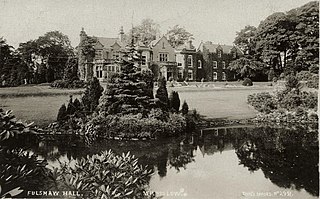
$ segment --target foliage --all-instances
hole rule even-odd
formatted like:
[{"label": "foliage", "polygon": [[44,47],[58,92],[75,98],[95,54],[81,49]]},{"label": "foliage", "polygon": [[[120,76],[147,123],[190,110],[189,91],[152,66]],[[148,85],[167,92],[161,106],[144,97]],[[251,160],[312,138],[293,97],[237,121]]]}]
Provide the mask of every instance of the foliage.
[{"label": "foliage", "polygon": [[292,89],[296,89],[298,91],[301,87],[301,85],[299,81],[295,76],[291,75],[287,76],[285,85],[287,93],[288,92],[292,90]]},{"label": "foliage", "polygon": [[31,77],[31,72],[28,66],[23,60],[21,56],[15,51],[13,47],[8,44],[7,44],[6,40],[0,37],[0,87],[5,86],[17,86],[25,83],[25,81],[29,81]]},{"label": "foliage", "polygon": [[188,114],[189,110],[189,107],[186,101],[184,101],[182,105],[181,113],[185,115]]},{"label": "foliage", "polygon": [[306,84],[307,86],[307,87],[311,88],[315,88],[318,89],[319,87],[319,77],[318,75],[314,75],[311,77],[312,78],[308,80]]},{"label": "foliage", "polygon": [[82,95],[82,100],[84,111],[88,112],[89,113],[93,112],[97,107],[99,104],[99,100],[102,95],[103,90],[104,90],[99,81],[95,76],[93,79],[89,81],[86,87],[86,89],[83,96]]},{"label": "foliage", "polygon": [[257,76],[258,76],[258,74],[262,72],[263,68],[265,68],[266,67],[264,63],[255,60],[250,57],[242,57],[233,61],[229,64],[228,69],[235,72],[240,75],[241,78],[251,78]]},{"label": "foliage", "polygon": [[0,108],[0,142],[16,136],[23,133],[34,133],[35,128],[32,128],[32,123],[30,124],[26,124],[22,122],[17,120],[10,110],[5,112],[4,110]]},{"label": "foliage", "polygon": [[119,63],[121,67],[121,72],[113,75],[108,81],[108,85],[106,90],[102,97],[99,107],[100,112],[110,114],[121,114],[134,113],[132,114],[141,113],[146,114],[152,105],[153,103],[151,99],[153,98],[153,84],[152,75],[151,71],[142,72],[137,66],[137,64],[140,60],[137,52],[133,46],[130,47],[123,58]]},{"label": "foliage", "polygon": [[234,44],[238,46],[245,54],[249,55],[253,55],[255,48],[256,44],[254,40],[257,28],[253,26],[245,26],[243,29],[236,33],[237,36],[236,37],[234,41]]},{"label": "foliage", "polygon": [[167,111],[169,106],[169,101],[168,94],[166,86],[166,81],[165,77],[161,77],[159,80],[159,89],[158,87],[157,92],[155,96],[155,97],[159,99],[158,104],[158,108],[159,106],[162,110]]},{"label": "foliage", "polygon": [[63,80],[56,80],[50,84],[51,87],[56,88],[67,88],[71,89],[84,88],[86,87],[86,82],[82,80],[75,80],[71,81]]},{"label": "foliage", "polygon": [[170,44],[175,48],[179,46],[184,44],[191,39],[193,39],[192,34],[188,32],[185,28],[181,27],[178,26],[180,25],[175,25],[175,26],[169,29],[166,35]]},{"label": "foliage", "polygon": [[67,109],[64,103],[59,109],[57,117],[57,121],[61,122],[64,121],[67,117]]},{"label": "foliage", "polygon": [[245,77],[242,83],[243,86],[253,86],[253,82],[250,80],[252,79],[246,78]]},{"label": "foliage", "polygon": [[310,79],[314,74],[313,74],[309,71],[299,71],[301,72],[297,73],[296,78],[300,81],[306,81]]},{"label": "foliage", "polygon": [[253,94],[248,96],[248,104],[249,104],[254,107],[257,111],[262,112],[269,113],[278,108],[275,100],[271,94],[267,92],[261,92],[263,93],[259,93]]},{"label": "foliage", "polygon": [[0,109],[0,160],[0,197],[16,196],[23,192],[27,187],[30,188],[30,187],[37,188],[41,181],[45,178],[48,171],[45,167],[47,162],[44,160],[38,160],[36,155],[33,155],[27,152],[22,149],[18,149],[9,147],[11,145],[10,142],[14,142],[16,138],[20,135],[28,133],[35,133],[37,130],[29,124],[22,123],[21,121],[17,121],[14,115],[11,115],[12,111],[6,111],[6,112],[2,109]]},{"label": "foliage", "polygon": [[70,189],[79,191],[86,194],[83,197],[88,198],[150,198],[146,193],[147,187],[152,171],[138,164],[138,160],[128,152],[127,154],[117,155],[110,151],[106,151],[99,154],[94,155],[74,161],[74,167],[66,164],[61,167],[61,177],[66,186]]},{"label": "foliage", "polygon": [[[173,113],[169,113],[168,117],[162,114],[158,111],[151,111],[147,118],[143,117],[141,113],[137,114],[113,115],[98,115],[88,122],[83,130],[83,134],[97,135],[98,137],[113,138],[129,139],[134,138],[147,138],[147,139],[160,137],[167,136],[175,136],[181,134],[185,129],[186,123],[185,119],[182,115]],[[166,120],[159,120],[164,118],[162,117],[166,117]]]},{"label": "foliage", "polygon": [[22,57],[23,61],[32,67],[34,75],[33,82],[34,83],[51,82],[55,80],[63,78],[64,70],[69,58],[74,56],[73,48],[72,48],[69,37],[58,31],[51,31],[35,40],[31,40],[27,42],[20,44],[17,50]]},{"label": "foliage", "polygon": [[172,91],[170,95],[169,101],[170,107],[170,109],[174,110],[172,111],[178,112],[180,109],[180,100],[178,92],[174,91]]},{"label": "foliage", "polygon": [[150,42],[156,39],[157,35],[161,34],[159,28],[161,27],[151,19],[149,18],[147,18],[142,20],[141,24],[135,26],[130,30],[128,38],[134,38],[138,41],[140,41],[145,44],[147,45],[151,43]]}]

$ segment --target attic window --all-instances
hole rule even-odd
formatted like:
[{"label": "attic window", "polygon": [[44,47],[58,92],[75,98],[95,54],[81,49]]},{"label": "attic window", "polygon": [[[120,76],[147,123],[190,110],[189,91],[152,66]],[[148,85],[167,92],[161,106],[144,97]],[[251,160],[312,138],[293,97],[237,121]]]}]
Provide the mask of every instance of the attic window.
[{"label": "attic window", "polygon": [[233,54],[233,58],[236,58],[237,55],[236,52],[231,53]]},{"label": "attic window", "polygon": [[222,55],[222,51],[220,50],[218,50],[218,56],[220,59]]},{"label": "attic window", "polygon": [[162,48],[165,49],[165,45],[163,41],[162,46],[163,44]]}]

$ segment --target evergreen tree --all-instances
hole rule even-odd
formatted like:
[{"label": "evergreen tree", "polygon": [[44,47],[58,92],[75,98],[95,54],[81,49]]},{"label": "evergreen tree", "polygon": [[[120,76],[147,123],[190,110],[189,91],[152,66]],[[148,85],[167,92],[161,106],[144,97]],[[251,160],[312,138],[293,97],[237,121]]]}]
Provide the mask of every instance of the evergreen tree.
[{"label": "evergreen tree", "polygon": [[150,88],[151,83],[149,81],[149,87],[139,67],[137,67],[137,63],[139,63],[139,56],[132,43],[119,63],[121,67],[121,72],[113,75],[108,81],[107,89],[102,98],[100,107],[100,111],[109,114],[116,114],[141,113],[145,114],[149,110],[152,105],[151,100],[153,93],[152,94]]},{"label": "evergreen tree", "polygon": [[65,120],[67,116],[67,110],[65,104],[63,104],[60,108],[58,112],[57,118],[58,119],[56,120],[60,122]]},{"label": "evergreen tree", "polygon": [[164,77],[161,77],[159,80],[159,87],[158,89],[155,97],[159,99],[158,104],[159,108],[160,108],[165,111],[167,111],[169,107],[169,103],[168,94],[166,86],[166,81]]},{"label": "evergreen tree", "polygon": [[185,100],[182,106],[182,110],[181,111],[183,115],[184,113],[184,115],[188,114],[189,109],[188,105],[186,101]]},{"label": "evergreen tree", "polygon": [[93,79],[88,82],[83,98],[82,96],[82,102],[84,107],[84,111],[91,113],[92,112],[96,109],[99,104],[99,100],[102,95],[103,90],[104,90],[99,81],[95,76]]},{"label": "evergreen tree", "polygon": [[67,107],[67,114],[69,115],[73,115],[75,112],[76,111],[72,97],[72,95],[70,95],[70,99]]},{"label": "evergreen tree", "polygon": [[172,91],[170,95],[170,107],[173,111],[178,112],[180,107],[180,100],[178,92],[174,91]]}]

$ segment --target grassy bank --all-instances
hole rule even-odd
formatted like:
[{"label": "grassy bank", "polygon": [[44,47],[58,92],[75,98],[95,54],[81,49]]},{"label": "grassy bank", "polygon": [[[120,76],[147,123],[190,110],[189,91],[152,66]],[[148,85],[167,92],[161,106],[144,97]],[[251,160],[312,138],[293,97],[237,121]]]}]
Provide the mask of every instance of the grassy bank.
[{"label": "grassy bank", "polygon": [[[170,90],[175,90],[179,92],[181,103],[181,105],[185,99],[188,103],[190,109],[196,109],[202,115],[212,118],[239,119],[247,119],[255,116],[256,112],[253,108],[249,107],[246,101],[249,94],[265,91],[269,91],[273,87],[259,86],[255,87],[232,87],[208,88],[180,87],[167,88]],[[12,110],[16,117],[26,121],[33,121],[39,125],[45,125],[56,120],[58,110],[63,103],[67,104],[70,94],[75,97],[79,97],[82,90],[52,89],[47,86],[33,86],[29,87],[0,88],[0,96],[6,96],[0,98],[0,108],[4,108],[6,110]]]}]

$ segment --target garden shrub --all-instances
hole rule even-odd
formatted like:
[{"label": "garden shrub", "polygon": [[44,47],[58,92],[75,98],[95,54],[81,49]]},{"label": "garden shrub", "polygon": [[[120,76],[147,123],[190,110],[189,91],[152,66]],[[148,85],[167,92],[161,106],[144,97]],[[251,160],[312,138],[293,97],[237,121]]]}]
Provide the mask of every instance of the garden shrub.
[{"label": "garden shrub", "polygon": [[50,84],[51,87],[56,88],[67,88],[72,89],[81,88],[85,88],[86,84],[83,80],[56,80]]},{"label": "garden shrub", "polygon": [[169,106],[169,101],[168,94],[166,86],[166,81],[164,77],[161,77],[159,80],[159,84],[158,82],[159,87],[156,93],[155,97],[159,99],[157,106],[162,109],[162,110],[167,111]]},{"label": "garden shrub", "polygon": [[318,102],[318,97],[316,93],[308,92],[304,91],[300,93],[301,98],[301,102],[302,106],[308,109],[313,109],[317,108]]},{"label": "garden shrub", "polygon": [[89,134],[91,135],[96,134],[98,137],[113,138],[117,137],[122,139],[131,138],[153,138],[167,136],[171,136],[176,135],[181,133],[185,130],[186,122],[184,117],[180,114],[173,113],[169,113],[167,121],[158,120],[160,111],[155,109],[147,118],[142,117],[142,114],[136,114],[114,115],[103,115],[101,114],[94,117],[87,123],[85,128],[83,128],[83,134]]},{"label": "garden shrub", "polygon": [[58,112],[57,119],[58,122],[62,122],[62,121],[66,120],[68,114],[67,113],[67,109],[64,103],[60,108]]},{"label": "garden shrub", "polygon": [[138,164],[138,160],[128,152],[127,154],[117,155],[110,150],[98,154],[75,160],[74,161],[74,166],[70,166],[70,164],[63,164],[60,172],[60,180],[71,190],[75,190],[85,194],[82,198],[117,198],[121,199],[140,198],[153,198],[147,194],[147,190],[152,171]]},{"label": "garden shrub", "polygon": [[291,75],[290,75],[288,76],[287,76],[285,85],[286,89],[288,92],[292,90],[293,89],[300,89],[301,87],[301,85],[299,81],[295,76]]},{"label": "garden shrub", "polygon": [[263,93],[258,93],[250,95],[249,95],[247,100],[250,105],[254,107],[254,108],[260,112],[270,113],[273,110],[277,108],[276,103],[273,97],[270,93],[266,92],[261,92]]},{"label": "garden shrub", "polygon": [[93,112],[97,107],[99,104],[99,100],[102,95],[103,90],[104,90],[99,81],[95,76],[93,79],[89,81],[86,87],[86,89],[83,96],[82,95],[82,100],[84,111],[88,112],[89,113]]},{"label": "garden shrub", "polygon": [[185,115],[188,114],[189,108],[189,107],[186,101],[185,100],[182,106],[181,113]]},{"label": "garden shrub", "polygon": [[172,91],[170,95],[169,101],[170,103],[169,102],[170,106],[170,109],[176,112],[178,112],[180,107],[180,100],[178,92],[174,91]]},{"label": "garden shrub", "polygon": [[314,74],[307,82],[306,85],[308,88],[314,88],[318,89],[319,87],[319,76]]},{"label": "garden shrub", "polygon": [[242,84],[244,86],[253,86],[253,81],[252,83],[251,79],[247,78],[244,78],[244,80]]},{"label": "garden shrub", "polygon": [[309,80],[312,75],[313,77],[313,74],[309,71],[300,71],[296,76],[299,81],[305,81]]},{"label": "garden shrub", "polygon": [[279,106],[288,110],[292,110],[296,108],[302,104],[301,96],[298,94],[300,93],[295,90],[293,90],[285,94],[283,98],[279,102]]}]

